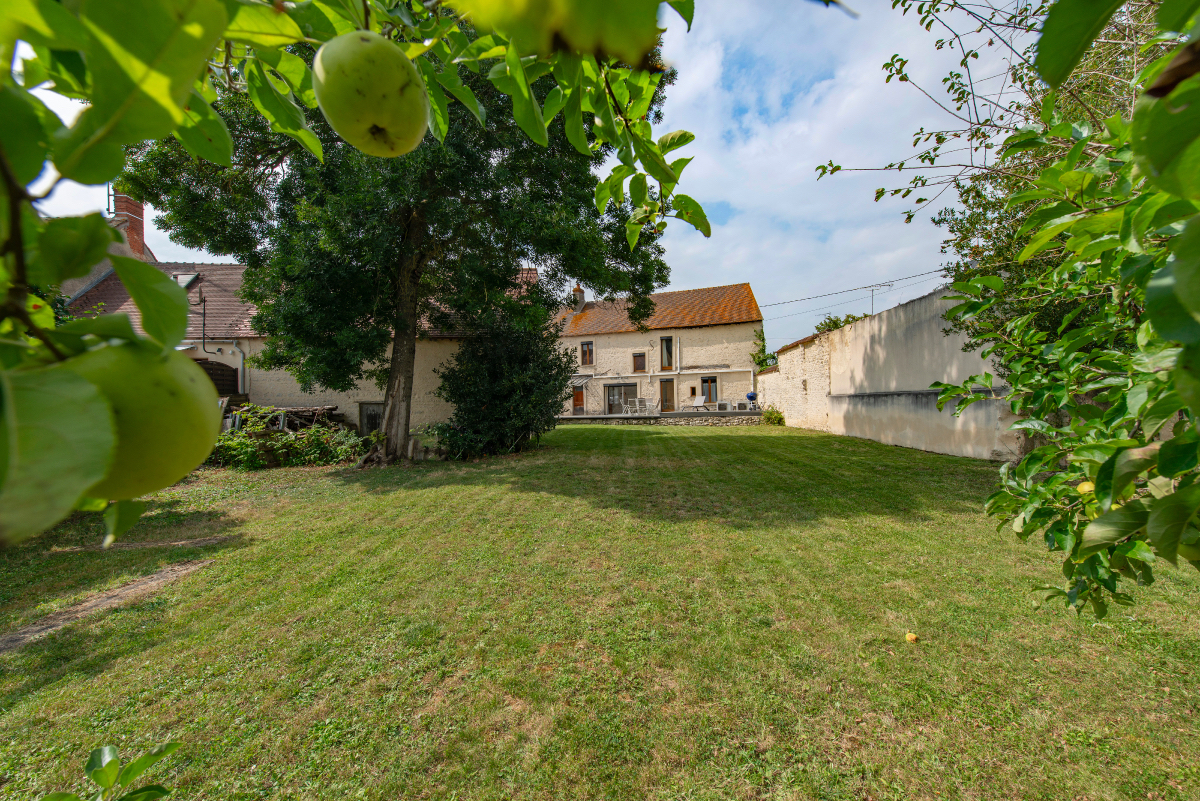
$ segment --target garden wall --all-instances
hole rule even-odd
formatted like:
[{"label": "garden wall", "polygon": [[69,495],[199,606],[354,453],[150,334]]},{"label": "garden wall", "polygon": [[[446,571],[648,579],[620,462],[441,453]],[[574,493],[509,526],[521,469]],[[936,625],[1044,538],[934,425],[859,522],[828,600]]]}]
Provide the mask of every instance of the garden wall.
[{"label": "garden wall", "polygon": [[832,332],[811,336],[778,350],[778,366],[758,374],[759,403],[774,406],[785,415],[785,424],[941,453],[997,460],[1015,458],[1025,451],[1025,437],[1007,429],[1015,419],[1006,402],[996,399],[976,403],[957,419],[950,408],[940,412],[936,408],[937,391],[929,388],[934,381],[960,383],[972,375],[995,371],[977,351],[964,351],[965,335],[944,333],[943,313],[954,302],[943,300],[944,288]]}]

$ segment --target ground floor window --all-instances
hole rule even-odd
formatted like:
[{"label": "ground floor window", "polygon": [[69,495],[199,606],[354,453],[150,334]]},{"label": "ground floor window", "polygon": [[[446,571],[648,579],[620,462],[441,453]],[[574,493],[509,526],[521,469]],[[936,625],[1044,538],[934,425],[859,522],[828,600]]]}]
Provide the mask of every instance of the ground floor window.
[{"label": "ground floor window", "polygon": [[615,384],[605,385],[606,393],[606,414],[621,414],[625,406],[630,404],[637,396],[637,384]]},{"label": "ground floor window", "polygon": [[717,400],[717,377],[701,377],[701,394],[706,403],[715,403]]}]

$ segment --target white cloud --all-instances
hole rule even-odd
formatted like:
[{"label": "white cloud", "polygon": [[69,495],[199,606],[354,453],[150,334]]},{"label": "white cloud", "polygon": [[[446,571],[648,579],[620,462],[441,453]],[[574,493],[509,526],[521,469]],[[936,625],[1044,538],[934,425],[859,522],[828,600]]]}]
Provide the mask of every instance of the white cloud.
[{"label": "white cloud", "polygon": [[[910,86],[885,82],[881,65],[898,52],[910,58],[909,73],[925,86],[936,86],[956,59],[932,47],[936,34],[926,33],[883,0],[851,2],[862,15],[856,20],[815,3],[743,2],[736,5],[701,0],[691,33],[669,16],[663,53],[679,71],[679,81],[668,90],[663,131],[683,128],[697,133],[697,141],[678,154],[693,156],[679,188],[715,211],[713,236],[708,241],[685,224],[672,222],[664,239],[674,290],[749,280],[760,304],[791,300],[935,270],[947,259],[938,251],[945,234],[930,223],[928,213],[906,226],[900,213],[909,206],[900,201],[874,201],[874,188],[907,181],[894,173],[841,173],[818,181],[814,168],[830,159],[846,167],[876,167],[912,154],[910,135],[920,127],[945,127],[949,118]],[[796,313],[840,303],[829,311],[836,314],[869,311],[869,292],[764,309],[766,334],[772,349],[808,334],[825,312]],[[936,275],[875,295],[877,311],[936,288]],[[942,205],[953,205],[948,193]]]}]

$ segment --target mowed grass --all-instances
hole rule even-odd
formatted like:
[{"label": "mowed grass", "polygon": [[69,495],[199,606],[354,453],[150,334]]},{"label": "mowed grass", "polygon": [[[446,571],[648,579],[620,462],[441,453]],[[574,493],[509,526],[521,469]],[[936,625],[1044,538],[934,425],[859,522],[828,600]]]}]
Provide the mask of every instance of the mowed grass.
[{"label": "mowed grass", "polygon": [[90,748],[114,743],[127,758],[160,741],[179,740],[185,746],[151,776],[185,799],[584,799],[1190,799],[1200,797],[1199,573],[1162,567],[1157,583],[1102,623],[1053,608],[1033,610],[1028,589],[1058,577],[1058,558],[995,528],[979,509],[994,483],[995,465],[790,429],[692,429],[578,426],[555,430],[535,453],[464,464],[434,463],[386,470],[292,469],[249,474],[205,470],[159,496],[126,541],[228,536],[211,547],[81,553],[63,550],[100,541],[95,519],[72,520],[44,537],[0,553],[0,629],[9,630],[79,599],[182,560],[215,559],[146,602],[86,619],[0,660],[0,797],[17,800],[80,787],[80,767]]}]

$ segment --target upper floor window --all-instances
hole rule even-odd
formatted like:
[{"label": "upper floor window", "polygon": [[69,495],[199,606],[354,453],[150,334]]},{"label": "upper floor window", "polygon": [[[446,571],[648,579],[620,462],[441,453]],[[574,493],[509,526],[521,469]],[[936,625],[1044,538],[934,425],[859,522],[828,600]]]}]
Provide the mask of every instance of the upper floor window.
[{"label": "upper floor window", "polygon": [[580,361],[581,365],[593,365],[594,361],[593,342],[584,342],[580,344]]},{"label": "upper floor window", "polygon": [[640,372],[646,372],[646,357],[645,353],[633,353],[633,372],[637,373]]},{"label": "upper floor window", "polygon": [[669,337],[664,337],[660,339],[661,349],[661,365],[662,369],[673,369],[673,338]]}]

